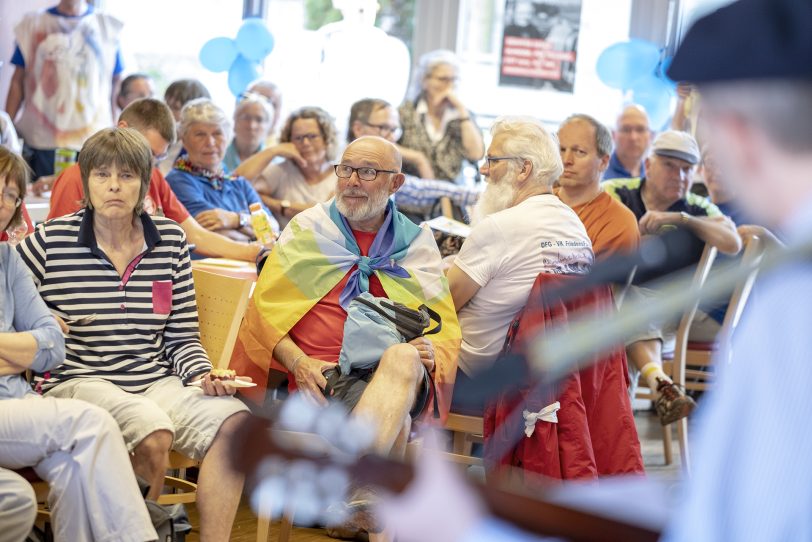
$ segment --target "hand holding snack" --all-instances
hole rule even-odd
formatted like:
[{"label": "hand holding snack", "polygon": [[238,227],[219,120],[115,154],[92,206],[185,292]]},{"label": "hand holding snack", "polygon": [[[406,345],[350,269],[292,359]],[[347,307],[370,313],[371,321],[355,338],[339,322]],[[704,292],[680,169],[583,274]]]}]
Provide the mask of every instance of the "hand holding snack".
[{"label": "hand holding snack", "polygon": [[205,395],[220,396],[233,395],[238,387],[250,387],[255,385],[250,377],[239,377],[234,370],[226,369],[212,369],[211,372],[190,383],[192,385],[197,385],[201,387]]}]

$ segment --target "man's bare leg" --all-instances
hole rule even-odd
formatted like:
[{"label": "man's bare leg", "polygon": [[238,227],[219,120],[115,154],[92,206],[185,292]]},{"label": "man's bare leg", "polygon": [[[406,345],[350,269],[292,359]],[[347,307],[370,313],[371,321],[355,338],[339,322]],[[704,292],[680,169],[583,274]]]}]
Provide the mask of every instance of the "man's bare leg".
[{"label": "man's bare leg", "polygon": [[662,344],[660,340],[656,339],[650,339],[633,342],[626,347],[627,355],[637,369],[640,371],[650,384],[655,383],[652,389],[656,389],[656,380],[649,381],[647,375],[645,374],[646,370],[654,372],[655,376],[659,376],[671,380],[662,370]]},{"label": "man's bare leg", "polygon": [[[415,400],[423,369],[417,349],[409,344],[398,344],[386,350],[373,377],[353,411],[354,415],[370,420],[374,425],[376,432],[374,448],[380,454],[386,456],[390,453],[404,430],[404,425]],[[405,451],[405,442],[402,449]]]},{"label": "man's bare leg", "polygon": [[169,460],[169,453],[173,440],[173,434],[166,430],[158,430],[148,435],[134,448],[131,460],[134,472],[149,484],[150,488],[146,498],[150,500],[157,500],[162,491]]},{"label": "man's bare leg", "polygon": [[197,506],[200,517],[200,542],[228,542],[231,530],[239,503],[244,482],[244,476],[232,469],[229,454],[230,436],[248,413],[238,413],[228,418],[221,426],[201,464],[198,483],[197,498]]}]

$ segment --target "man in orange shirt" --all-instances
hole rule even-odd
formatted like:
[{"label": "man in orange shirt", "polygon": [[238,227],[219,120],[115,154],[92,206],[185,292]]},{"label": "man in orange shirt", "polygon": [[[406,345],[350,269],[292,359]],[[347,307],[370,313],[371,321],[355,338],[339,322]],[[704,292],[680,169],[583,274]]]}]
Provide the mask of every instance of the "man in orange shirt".
[{"label": "man in orange shirt", "polygon": [[[260,248],[259,244],[248,244],[236,242],[221,235],[203,228],[188,212],[172,191],[164,177],[157,168],[153,167],[149,188],[144,200],[144,210],[150,215],[166,216],[179,224],[183,229],[190,244],[196,245],[196,254],[213,257],[223,257],[248,261],[254,261]],[[170,109],[162,101],[150,98],[134,101],[124,109],[119,118],[118,127],[129,127],[138,130],[149,141],[155,164],[165,156],[168,148],[175,139],[175,123]],[[62,172],[53,185],[48,219],[64,216],[77,211],[84,206],[84,196],[79,165],[75,164]]]},{"label": "man in orange shirt", "polygon": [[636,218],[627,207],[602,190],[600,184],[603,173],[607,168],[612,149],[612,139],[610,131],[595,119],[587,115],[576,114],[569,117],[561,125],[558,132],[560,150],[564,171],[558,181],[559,187],[556,193],[560,199],[574,210],[583,223],[592,242],[596,260],[618,251],[631,252],[638,248],[640,236]]}]

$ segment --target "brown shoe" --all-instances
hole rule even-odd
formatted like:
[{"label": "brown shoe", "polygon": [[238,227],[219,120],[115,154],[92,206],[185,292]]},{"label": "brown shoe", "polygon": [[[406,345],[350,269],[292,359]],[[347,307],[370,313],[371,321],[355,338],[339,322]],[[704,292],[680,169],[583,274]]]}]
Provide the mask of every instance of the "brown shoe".
[{"label": "brown shoe", "polygon": [[685,394],[676,384],[662,378],[657,378],[658,383],[657,390],[658,397],[655,401],[655,407],[663,427],[687,416],[692,412],[696,405],[693,399]]},{"label": "brown shoe", "polygon": [[358,540],[367,533],[379,533],[383,531],[383,527],[373,513],[373,509],[380,498],[369,488],[359,488],[354,491],[349,501],[340,505],[344,508],[341,515],[347,519],[343,523],[336,525],[328,525],[327,530],[328,536],[341,539]]}]

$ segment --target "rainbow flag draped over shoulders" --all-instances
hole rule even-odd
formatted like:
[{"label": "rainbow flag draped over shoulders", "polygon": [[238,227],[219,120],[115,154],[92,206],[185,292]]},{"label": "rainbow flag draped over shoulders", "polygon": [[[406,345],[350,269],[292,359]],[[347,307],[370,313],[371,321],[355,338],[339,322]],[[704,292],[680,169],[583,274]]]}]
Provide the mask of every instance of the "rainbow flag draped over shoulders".
[{"label": "rainbow flag draped over shoulders", "polygon": [[435,378],[438,406],[443,421],[448,413],[457,367],[457,356],[462,336],[446,278],[441,269],[441,259],[434,237],[428,228],[416,226],[400,213],[390,200],[387,208],[385,221],[375,238],[367,256],[362,256],[348,224],[332,202],[317,205],[299,214],[289,223],[266,261],[240,329],[230,366],[242,375],[251,376],[258,386],[249,390],[248,397],[258,402],[263,401],[270,368],[285,370],[271,358],[274,347],[302,317],[355,267],[339,300],[344,308],[356,295],[368,290],[368,276],[374,273],[379,279],[388,297],[414,309],[424,303],[441,315],[443,330],[429,338],[434,343],[436,362]]}]

